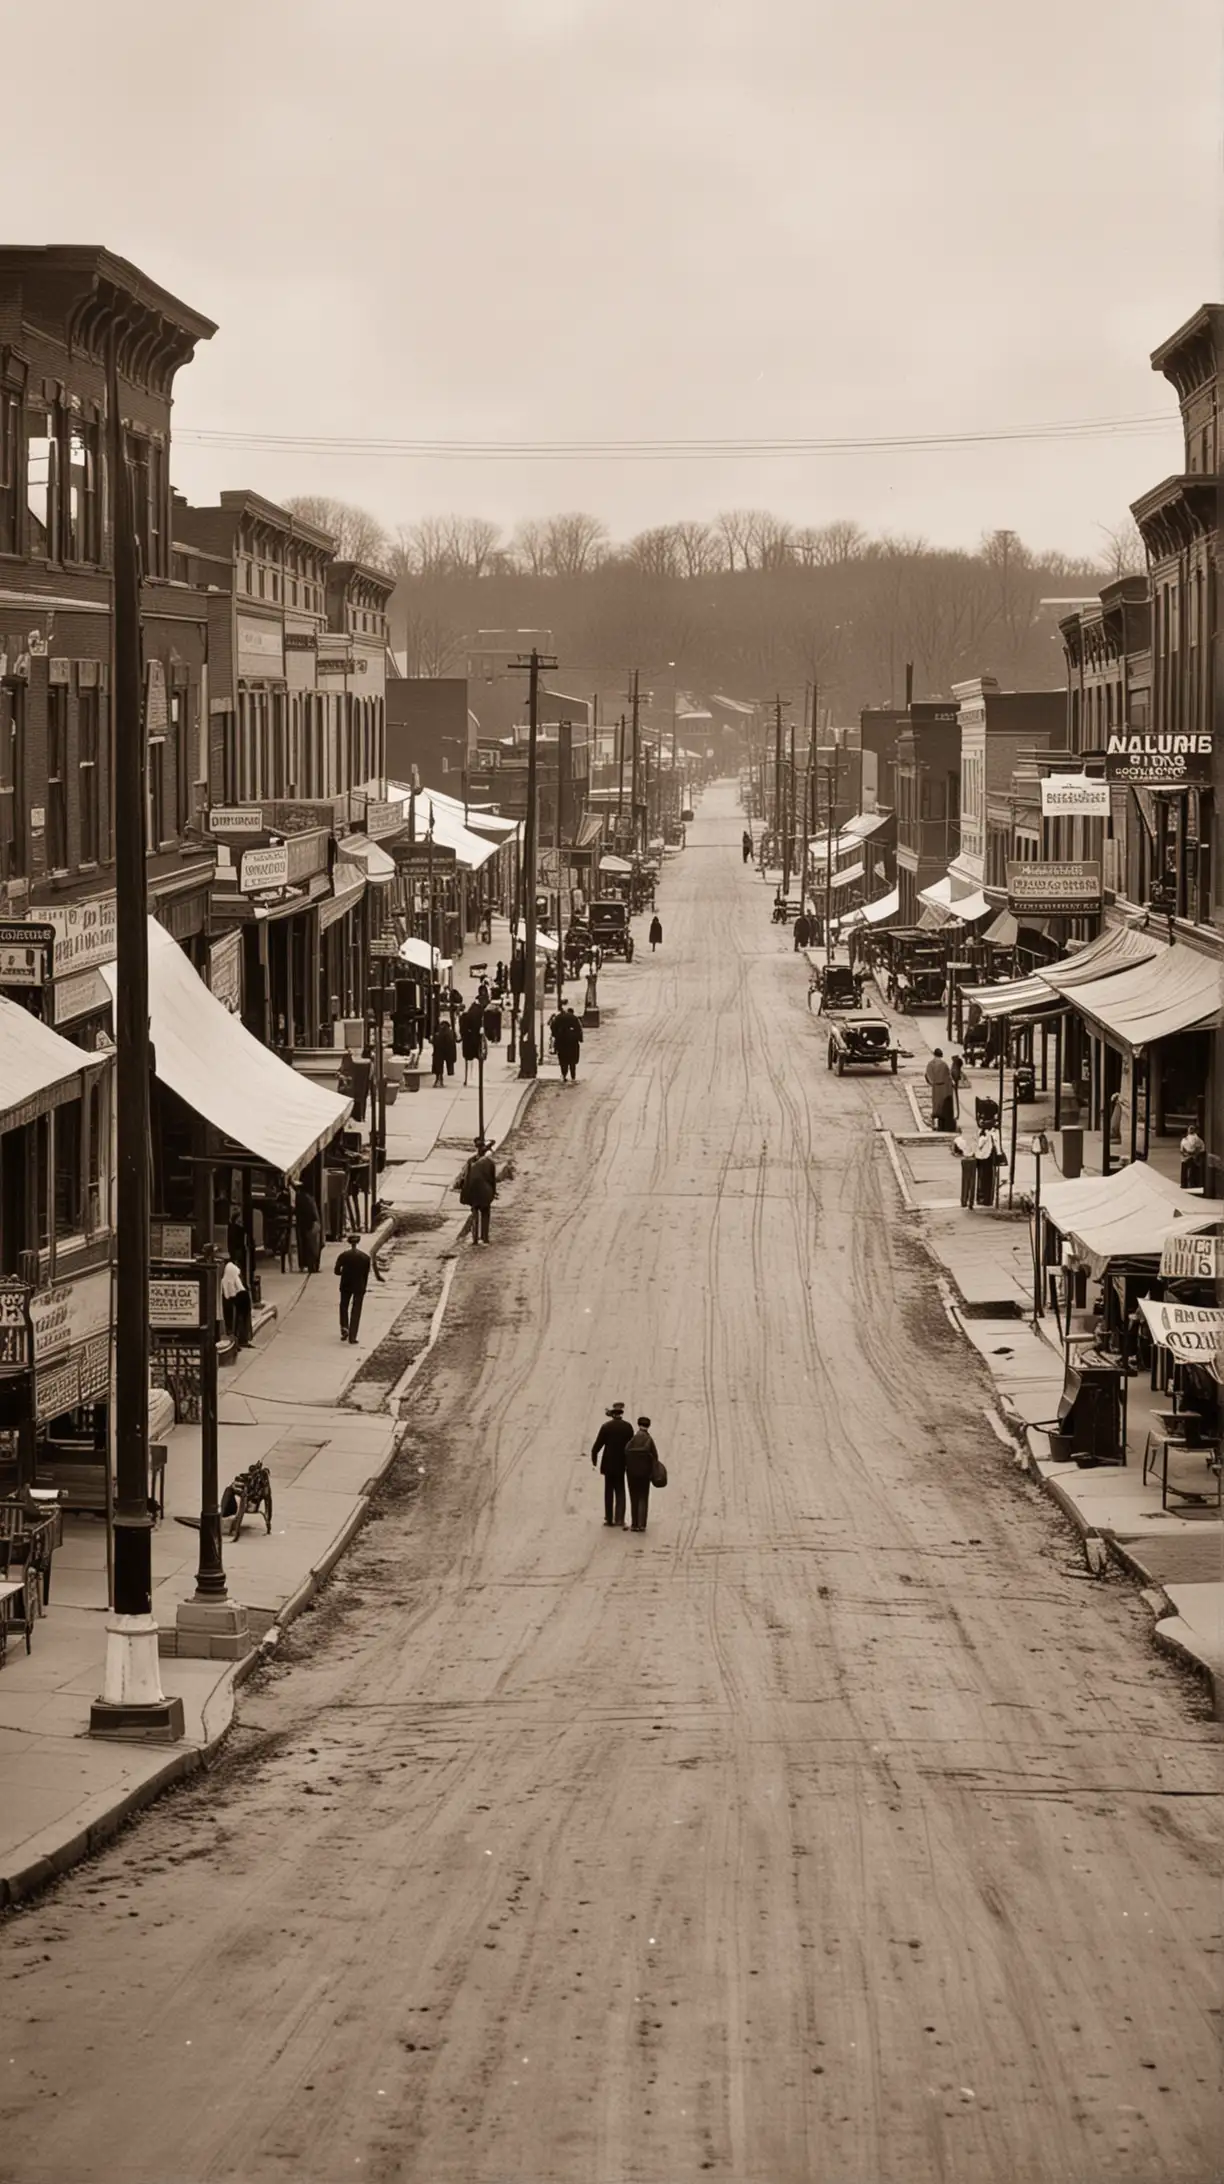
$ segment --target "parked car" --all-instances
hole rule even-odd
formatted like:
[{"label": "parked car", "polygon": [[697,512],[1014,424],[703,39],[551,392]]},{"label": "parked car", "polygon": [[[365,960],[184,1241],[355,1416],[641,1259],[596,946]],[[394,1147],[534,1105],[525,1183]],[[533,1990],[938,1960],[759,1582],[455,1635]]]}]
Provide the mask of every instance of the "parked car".
[{"label": "parked car", "polygon": [[629,921],[630,915],[628,906],[624,901],[602,899],[592,902],[589,913],[589,928],[591,941],[605,956],[616,955],[628,962],[633,959],[634,943]]},{"label": "parked car", "polygon": [[830,962],[819,969],[809,988],[809,1007],[813,993],[818,995],[818,1013],[828,1014],[836,1012],[856,1011],[861,1007],[863,975],[847,965]]},{"label": "parked car", "polygon": [[882,1016],[864,1012],[840,1015],[831,1023],[827,1054],[827,1067],[842,1076],[847,1068],[888,1066],[896,1074],[900,1049],[893,1039],[889,1024]]}]

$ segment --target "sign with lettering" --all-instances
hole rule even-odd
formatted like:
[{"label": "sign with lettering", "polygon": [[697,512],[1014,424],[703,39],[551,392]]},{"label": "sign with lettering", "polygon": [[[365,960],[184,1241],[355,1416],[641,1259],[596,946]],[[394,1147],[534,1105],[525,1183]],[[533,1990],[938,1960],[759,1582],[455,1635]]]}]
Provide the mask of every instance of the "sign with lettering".
[{"label": "sign with lettering", "polygon": [[[427,878],[431,867],[431,852],[428,844],[419,838],[415,843],[396,844],[392,853],[398,870],[410,877]],[[436,878],[450,872],[456,865],[456,853],[454,849],[435,843],[432,848],[432,869]]]},{"label": "sign with lettering", "polygon": [[111,1008],[111,996],[101,973],[95,970],[87,970],[63,979],[57,979],[53,988],[54,1018],[56,1026]]},{"label": "sign with lettering", "polygon": [[147,738],[165,737],[168,723],[168,709],[164,665],[160,660],[152,659],[146,664],[145,713]]},{"label": "sign with lettering", "polygon": [[1068,774],[1045,776],[1040,782],[1042,816],[1081,815],[1108,818],[1111,809],[1109,785],[1106,780]]},{"label": "sign with lettering", "polygon": [[246,850],[242,853],[239,884],[241,893],[253,893],[279,889],[289,885],[289,851],[287,845]]},{"label": "sign with lettering", "polygon": [[77,1408],[80,1401],[80,1360],[74,1355],[65,1361],[58,1362],[45,1370],[39,1366],[36,1370],[35,1416],[38,1423],[45,1423]]},{"label": "sign with lettering", "polygon": [[282,631],[280,625],[239,614],[237,618],[237,663],[239,676],[251,679],[282,679],[284,670]]},{"label": "sign with lettering", "polygon": [[262,834],[265,830],[263,810],[260,806],[242,807],[213,807],[208,814],[208,825],[210,833],[220,836],[252,836]]},{"label": "sign with lettering", "polygon": [[1109,732],[1106,744],[1106,775],[1110,781],[1169,787],[1210,783],[1214,735],[1210,728],[1191,733],[1122,728]]},{"label": "sign with lettering", "polygon": [[15,921],[0,923],[0,988],[38,990],[51,982],[55,931],[50,924]]},{"label": "sign with lettering", "polygon": [[1089,915],[1100,912],[1103,901],[1101,864],[1096,860],[1009,862],[1007,866],[1008,907],[1012,912],[1033,915]]},{"label": "sign with lettering", "polygon": [[158,1276],[149,1278],[149,1327],[154,1332],[166,1330],[181,1334],[199,1330],[203,1324],[202,1276],[197,1274],[178,1277]]},{"label": "sign with lettering", "polygon": [[109,1270],[103,1267],[34,1294],[30,1303],[36,1365],[52,1361],[99,1334],[108,1333],[110,1325],[111,1278]]},{"label": "sign with lettering", "polygon": [[330,833],[327,828],[316,828],[293,835],[286,844],[288,859],[288,883],[295,885],[317,872],[326,871],[329,853]]},{"label": "sign with lettering", "polygon": [[54,929],[54,974],[57,979],[66,974],[115,961],[117,949],[117,921],[116,896],[111,893],[93,899],[65,905],[50,905],[41,910],[41,918]]},{"label": "sign with lettering", "polygon": [[1166,1235],[1162,1248],[1159,1270],[1162,1279],[1208,1282],[1224,1282],[1224,1236],[1206,1234]]},{"label": "sign with lettering", "polygon": [[346,675],[353,671],[353,655],[329,654],[320,653],[316,665],[317,674],[321,677],[325,676]]},{"label": "sign with lettering", "polygon": [[188,1223],[165,1221],[154,1221],[151,1225],[151,1253],[156,1259],[182,1263],[191,1261],[194,1255],[192,1225]]},{"label": "sign with lettering", "polygon": [[395,831],[406,822],[402,806],[397,802],[370,799],[366,804],[364,818],[364,830],[369,837],[376,838]]},{"label": "sign with lettering", "polygon": [[32,1333],[29,1315],[30,1290],[23,1284],[5,1282],[0,1285],[0,1371],[20,1371],[28,1368],[32,1354]]},{"label": "sign with lettering", "polygon": [[1211,1373],[1218,1380],[1224,1379],[1224,1310],[1218,1307],[1199,1307],[1142,1298],[1140,1306],[1156,1344],[1167,1349],[1179,1362],[1197,1365]]},{"label": "sign with lettering", "polygon": [[243,953],[242,930],[236,929],[211,944],[208,955],[208,982],[210,993],[231,1013],[237,1015],[241,1013]]},{"label": "sign with lettering", "polygon": [[82,1403],[97,1400],[107,1395],[109,1388],[111,1345],[109,1330],[106,1334],[92,1337],[81,1347],[79,1354],[79,1398]]}]

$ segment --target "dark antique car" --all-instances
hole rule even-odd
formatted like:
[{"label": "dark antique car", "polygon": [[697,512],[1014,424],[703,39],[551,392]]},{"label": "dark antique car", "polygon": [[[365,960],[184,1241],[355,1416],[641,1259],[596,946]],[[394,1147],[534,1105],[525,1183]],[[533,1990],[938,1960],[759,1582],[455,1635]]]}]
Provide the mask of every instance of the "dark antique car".
[{"label": "dark antique car", "polygon": [[863,975],[844,964],[831,963],[823,966],[814,975],[809,987],[809,1008],[814,995],[818,995],[818,1013],[828,1014],[836,1012],[856,1011],[861,1007]]},{"label": "dark antique car", "polygon": [[602,951],[604,956],[613,955],[622,957],[626,961],[632,961],[634,950],[628,905],[623,901],[604,898],[591,903],[589,913],[589,932],[592,945]]},{"label": "dark antique car", "polygon": [[893,1040],[890,1027],[884,1017],[864,1012],[837,1016],[830,1027],[826,1066],[841,1076],[847,1068],[888,1066],[896,1074],[900,1049]]}]

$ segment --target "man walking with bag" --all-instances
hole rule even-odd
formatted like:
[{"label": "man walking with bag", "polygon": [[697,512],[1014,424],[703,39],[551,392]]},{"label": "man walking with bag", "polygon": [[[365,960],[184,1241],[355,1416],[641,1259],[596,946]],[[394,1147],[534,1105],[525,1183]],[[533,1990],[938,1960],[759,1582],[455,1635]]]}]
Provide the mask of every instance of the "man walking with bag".
[{"label": "man walking with bag", "polygon": [[596,1436],[591,1452],[592,1468],[598,1463],[604,1482],[605,1526],[624,1528],[626,1492],[625,1451],[633,1436],[633,1429],[624,1415],[624,1402],[615,1402],[609,1408],[607,1415]]}]

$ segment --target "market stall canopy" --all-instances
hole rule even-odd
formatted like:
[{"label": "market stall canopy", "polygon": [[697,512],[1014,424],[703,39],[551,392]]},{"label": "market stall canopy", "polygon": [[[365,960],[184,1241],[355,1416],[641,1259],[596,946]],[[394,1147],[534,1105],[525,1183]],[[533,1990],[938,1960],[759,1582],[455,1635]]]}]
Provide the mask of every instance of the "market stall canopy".
[{"label": "market stall canopy", "polygon": [[1071,997],[1076,1009],[1092,1025],[1133,1052],[1145,1049],[1161,1040],[1192,1029],[1218,1027],[1224,1008],[1224,985],[1219,961],[1187,945],[1164,949],[1150,960],[1074,987]]},{"label": "market stall canopy", "polygon": [[984,1018],[993,1019],[1058,1013],[1068,1005],[1049,986],[1042,976],[1034,976],[982,986],[963,986],[960,993],[966,1002],[979,1004]]},{"label": "market stall canopy", "polygon": [[862,884],[864,877],[864,866],[860,863],[833,873],[827,883],[830,890],[836,892],[852,885]]},{"label": "market stall canopy", "polygon": [[1127,927],[1120,927],[1105,932],[1060,962],[1043,967],[1040,975],[1055,991],[1064,992],[1109,974],[1152,959],[1159,955],[1163,944],[1144,933]]},{"label": "market stall canopy", "polygon": [[19,1126],[10,1119],[17,1110],[32,1109],[27,1120],[77,1096],[83,1070],[101,1065],[106,1057],[89,1055],[43,1023],[19,1004],[0,997],[0,1127],[7,1129]]},{"label": "market stall canopy", "polygon": [[918,899],[926,906],[943,913],[945,917],[964,924],[974,923],[989,914],[991,906],[982,890],[973,891],[958,898],[953,895],[953,880],[949,873],[944,878],[918,893]]},{"label": "market stall canopy", "polygon": [[396,870],[394,858],[384,849],[364,834],[356,833],[343,837],[337,844],[337,858],[359,867],[369,884],[386,885],[394,879]]},{"label": "market stall canopy", "polygon": [[1144,1162],[1134,1162],[1105,1178],[1088,1177],[1049,1186],[1042,1201],[1047,1219],[1067,1238],[1095,1277],[1103,1273],[1111,1258],[1159,1257],[1166,1234],[1214,1227],[1221,1219],[1220,1207],[1181,1189]]},{"label": "market stall canopy", "polygon": [[1224,1309],[1217,1307],[1200,1307],[1142,1298],[1139,1304],[1155,1343],[1168,1350],[1179,1363],[1197,1365],[1211,1374],[1217,1382],[1224,1383]]},{"label": "market stall canopy", "polygon": [[627,875],[632,874],[633,868],[632,863],[614,854],[609,853],[601,857],[599,863],[598,871],[612,874]]},{"label": "market stall canopy", "polygon": [[[307,1080],[261,1043],[210,993],[176,942],[155,919],[147,920],[150,1033],[159,1080],[226,1137],[285,1175],[297,1174],[336,1134],[351,1114],[352,1102]],[[118,965],[109,964],[100,972],[114,998],[118,979]]]},{"label": "market stall canopy", "polygon": [[424,939],[410,936],[399,943],[398,958],[411,966],[428,971],[437,970],[441,962],[440,950]]}]

